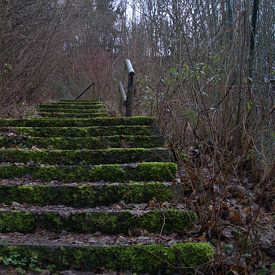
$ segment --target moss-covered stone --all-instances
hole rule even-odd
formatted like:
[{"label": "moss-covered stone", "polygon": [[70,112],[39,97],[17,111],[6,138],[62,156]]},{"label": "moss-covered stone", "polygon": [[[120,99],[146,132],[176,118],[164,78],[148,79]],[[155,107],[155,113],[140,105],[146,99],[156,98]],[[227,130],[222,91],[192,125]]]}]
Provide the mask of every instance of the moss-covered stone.
[{"label": "moss-covered stone", "polygon": [[14,162],[27,163],[32,162],[32,163],[55,164],[73,165],[76,164],[106,164],[115,163],[119,164],[124,163],[129,163],[145,161],[173,161],[173,156],[170,151],[170,150],[162,148],[154,148],[150,149],[140,148],[110,148],[112,149],[90,150],[36,150],[14,149],[0,149],[0,161],[14,163]]},{"label": "moss-covered stone", "polygon": [[94,185],[89,184],[67,185],[62,184],[56,185],[31,185],[0,185],[0,203],[11,204],[14,202],[43,206],[48,205],[63,205],[75,207],[94,207],[102,205],[111,205],[123,201],[126,203],[145,203],[154,198],[159,202],[172,201],[174,197],[175,190],[173,186],[168,186],[158,182],[149,182],[145,183],[131,182],[130,183],[111,185],[100,184]]},{"label": "moss-covered stone", "polygon": [[0,132],[14,132],[20,135],[39,137],[79,137],[100,136],[123,135],[154,135],[155,133],[153,128],[149,126],[96,126],[92,127],[18,127],[0,128]]},{"label": "moss-covered stone", "polygon": [[117,148],[146,148],[163,147],[164,143],[164,139],[160,136],[141,136],[119,135],[114,136],[110,136],[88,137],[50,137],[46,138],[25,136],[9,137],[6,136],[0,137],[0,148],[2,147],[7,148],[11,147],[24,148],[31,148],[34,146],[38,148],[51,149],[67,150],[78,149],[94,149]]},{"label": "moss-covered stone", "polygon": [[96,104],[91,103],[87,103],[83,104],[84,103],[79,104],[73,103],[62,103],[58,102],[60,103],[48,104],[43,104],[38,107],[38,109],[48,109],[46,110],[59,108],[64,109],[82,109],[87,110],[85,109],[91,110],[95,110],[102,109],[106,108],[105,105],[104,105],[100,103],[94,103]]},{"label": "moss-covered stone", "polygon": [[86,165],[72,166],[24,166],[2,165],[0,167],[0,174],[2,179],[25,178],[29,178],[48,181],[55,180],[64,182],[99,181],[120,182],[124,182],[132,180],[135,181],[149,181],[153,180],[158,181],[170,181],[174,179],[176,175],[177,166],[175,163],[165,162],[147,162],[134,165],[127,165],[111,164],[91,166]]},{"label": "moss-covered stone", "polygon": [[77,212],[47,211],[43,212],[29,211],[18,211],[14,210],[10,211],[0,211],[0,233],[16,232],[31,233],[36,229],[50,230],[57,232],[64,230],[68,232],[81,233],[93,233],[100,232],[103,234],[128,234],[129,230],[137,228],[141,228],[153,233],[158,233],[162,231],[164,234],[177,233],[181,233],[183,230],[191,227],[197,218],[196,213],[189,211],[185,211],[173,209],[163,209],[159,210],[155,210],[140,212],[136,215],[127,210],[107,212],[89,212],[85,211]]},{"label": "moss-covered stone", "polygon": [[0,127],[79,127],[102,126],[106,126],[129,125],[146,125],[150,126],[154,123],[154,119],[151,117],[136,116],[138,117],[122,118],[111,117],[97,118],[84,118],[86,119],[78,118],[40,118],[18,119],[0,119]]},{"label": "moss-covered stone", "polygon": [[50,104],[81,104],[79,105],[86,104],[104,104],[104,102],[100,100],[89,100],[83,99],[85,100],[60,100],[55,102],[47,103]]},{"label": "moss-covered stone", "polygon": [[83,104],[96,103],[100,103],[104,104],[103,103],[101,100],[95,99],[80,99],[82,100],[78,99],[76,100],[74,99],[62,99],[64,100],[60,100],[54,103],[64,103],[69,104],[67,103]]},{"label": "moss-covered stone", "polygon": [[35,217],[32,213],[28,212],[8,211],[6,212],[0,212],[0,232],[14,232],[16,231],[24,233],[31,232],[35,231],[36,225],[36,221]]},{"label": "moss-covered stone", "polygon": [[70,246],[56,246],[36,245],[0,246],[0,256],[3,257],[15,254],[19,255],[23,258],[31,257],[35,254],[41,268],[46,268],[50,265],[55,266],[57,270],[73,270],[90,271],[99,268],[103,268],[116,271],[124,271],[129,270],[138,273],[161,274],[188,273],[194,274],[194,269],[212,260],[214,255],[214,249],[209,243],[181,243],[169,246],[157,244],[122,246],[88,246],[84,247]]},{"label": "moss-covered stone", "polygon": [[38,109],[39,112],[56,113],[61,113],[59,112],[68,113],[82,113],[93,114],[102,113],[100,112],[106,113],[107,111],[105,107],[93,108],[75,108],[75,109],[67,107],[62,106],[58,107],[58,106],[54,108],[42,108],[42,107]]},{"label": "moss-covered stone", "polygon": [[55,118],[89,118],[102,117],[106,117],[109,115],[105,112],[89,113],[74,113],[56,112],[39,112],[38,115],[42,117]]}]

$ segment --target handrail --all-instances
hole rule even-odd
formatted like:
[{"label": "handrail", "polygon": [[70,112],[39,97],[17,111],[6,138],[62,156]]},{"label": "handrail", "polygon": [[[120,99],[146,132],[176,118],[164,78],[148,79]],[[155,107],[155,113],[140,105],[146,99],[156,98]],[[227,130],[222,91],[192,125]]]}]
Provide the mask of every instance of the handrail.
[{"label": "handrail", "polygon": [[88,91],[91,87],[95,85],[95,82],[92,82],[80,95],[75,98],[75,100],[77,100]]},{"label": "handrail", "polygon": [[125,113],[127,117],[128,117],[132,116],[133,112],[133,107],[134,87],[134,82],[135,72],[132,65],[131,61],[128,59],[126,59],[125,63],[127,70],[128,74],[128,78],[127,93],[125,91],[122,81],[119,82],[120,102],[120,111],[123,112],[123,107],[127,108]]}]

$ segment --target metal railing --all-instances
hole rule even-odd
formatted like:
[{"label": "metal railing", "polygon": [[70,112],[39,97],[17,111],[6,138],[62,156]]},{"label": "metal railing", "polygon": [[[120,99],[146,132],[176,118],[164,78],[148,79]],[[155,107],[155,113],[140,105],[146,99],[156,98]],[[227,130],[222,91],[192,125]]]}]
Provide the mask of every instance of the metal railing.
[{"label": "metal railing", "polygon": [[120,112],[123,113],[124,113],[124,106],[125,108],[125,115],[128,117],[132,116],[133,112],[133,107],[134,89],[134,82],[135,72],[132,65],[131,61],[128,59],[126,59],[125,63],[128,75],[128,80],[127,91],[126,93],[122,81],[119,82],[120,102]]},{"label": "metal railing", "polygon": [[86,93],[89,89],[95,85],[95,82],[92,82],[88,87],[75,98],[75,100],[77,100]]}]

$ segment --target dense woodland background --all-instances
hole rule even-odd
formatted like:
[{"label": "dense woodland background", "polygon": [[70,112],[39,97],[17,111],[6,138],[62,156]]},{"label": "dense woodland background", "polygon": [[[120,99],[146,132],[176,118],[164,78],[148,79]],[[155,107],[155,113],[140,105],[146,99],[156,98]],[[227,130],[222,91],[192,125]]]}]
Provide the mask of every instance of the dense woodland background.
[{"label": "dense woodland background", "polygon": [[[94,92],[89,92],[87,98],[98,97],[107,103],[115,115],[118,109],[118,83],[120,79],[126,80],[124,65],[125,58],[131,58],[136,72],[135,115],[156,115],[161,128],[183,169],[182,181],[187,182],[190,203],[199,212],[202,226],[206,238],[216,237],[218,243],[231,238],[231,233],[223,237],[224,228],[243,227],[247,232],[247,238],[241,241],[234,238],[233,250],[238,257],[237,265],[248,270],[253,265],[263,269],[267,258],[274,255],[271,238],[261,239],[274,231],[269,220],[260,225],[261,230],[257,231],[258,222],[274,210],[274,181],[275,107],[274,79],[275,75],[275,5],[274,1],[248,0],[140,0],[135,1],[91,0],[19,0],[0,0],[0,117],[20,116],[31,113],[38,103],[76,96],[94,80],[96,84]],[[222,216],[227,211],[231,221]],[[222,262],[227,255],[220,251]],[[242,257],[246,253],[250,254],[249,259]],[[247,253],[248,242],[251,248]],[[218,250],[223,248],[217,244]]]}]

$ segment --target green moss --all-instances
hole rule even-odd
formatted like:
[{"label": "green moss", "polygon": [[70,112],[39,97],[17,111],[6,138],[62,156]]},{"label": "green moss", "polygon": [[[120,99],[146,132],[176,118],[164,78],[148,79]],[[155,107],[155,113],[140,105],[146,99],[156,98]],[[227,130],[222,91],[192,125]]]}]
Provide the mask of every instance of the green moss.
[{"label": "green moss", "polygon": [[31,161],[34,163],[53,164],[62,164],[66,165],[83,164],[83,163],[88,164],[129,163],[145,161],[172,161],[172,156],[171,152],[167,149],[161,148],[150,149],[140,148],[111,148],[113,149],[91,150],[29,150],[7,149],[0,149],[0,157],[1,161],[6,162],[14,162],[27,163]]},{"label": "green moss", "polygon": [[10,131],[15,132],[20,135],[28,136],[41,137],[77,137],[100,136],[123,135],[154,135],[154,129],[149,126],[95,126],[91,127],[27,127],[1,128],[0,132],[6,132]]},{"label": "green moss", "polygon": [[93,113],[74,113],[56,112],[39,112],[38,115],[42,117],[55,118],[88,118],[103,117],[107,117],[108,115],[108,114],[103,112]]},{"label": "green moss", "polygon": [[37,148],[52,149],[68,150],[77,149],[94,149],[117,148],[146,148],[163,147],[164,141],[162,137],[158,136],[138,136],[118,135],[113,136],[86,137],[50,137],[46,138],[34,137],[23,136],[13,137],[0,137],[0,148],[5,147],[7,148],[17,146],[17,148],[31,148],[35,145]]},{"label": "green moss", "polygon": [[145,228],[151,232],[160,232],[161,227],[163,224],[163,234],[169,234],[173,232],[180,233],[187,227],[191,227],[197,219],[197,214],[191,211],[181,211],[174,209],[161,209],[161,210],[149,212],[141,217],[137,223],[139,228]]},{"label": "green moss", "polygon": [[136,180],[143,181],[145,177],[146,178],[154,179],[158,181],[163,181],[161,180],[165,179],[169,181],[175,179],[175,178],[177,171],[177,165],[175,164],[163,162],[157,162],[153,163],[145,162],[139,165],[135,168],[134,169],[130,167],[128,169],[129,173],[133,174],[133,176]]},{"label": "green moss", "polygon": [[174,254],[176,257],[177,266],[180,267],[187,267],[194,268],[199,265],[197,264],[200,263],[205,263],[209,261],[209,259],[213,258],[214,250],[213,252],[213,247],[211,246],[207,243],[186,243],[185,246],[180,245],[182,244],[177,244],[173,245],[173,250]]},{"label": "green moss", "polygon": [[139,273],[159,274],[157,273],[168,274],[173,274],[176,272],[186,272],[185,268],[190,268],[191,263],[193,268],[198,267],[213,259],[214,253],[213,247],[207,243],[181,243],[170,246],[166,246],[158,244],[141,245],[121,246],[94,247],[54,246],[0,246],[0,256],[8,256],[15,253],[20,255],[23,258],[31,257],[32,253],[35,253],[41,268],[47,268],[49,265],[56,266],[58,270],[74,270],[89,271],[98,268],[103,268],[116,271],[124,271],[129,270],[133,272]]},{"label": "green moss", "polygon": [[59,112],[76,114],[77,113],[98,114],[96,113],[106,113],[106,109],[105,107],[93,108],[85,107],[87,108],[72,108],[61,106],[60,107],[48,108],[39,108],[38,111],[40,112],[55,113],[59,113]]},{"label": "green moss", "polygon": [[101,126],[105,126],[128,125],[151,125],[154,123],[154,119],[151,117],[146,117],[138,117],[122,118],[111,117],[101,118],[85,118],[87,119],[79,118],[43,118],[21,119],[0,119],[0,127],[59,127],[78,127]]},{"label": "green moss", "polygon": [[137,181],[149,181],[153,180],[160,181],[170,181],[174,179],[176,175],[177,165],[173,163],[164,162],[160,163],[156,162],[150,162],[146,163],[142,163],[132,166],[127,165],[111,164],[91,166],[47,166],[39,167],[31,166],[33,167],[21,166],[6,166],[4,165],[0,166],[0,174],[3,179],[22,178],[31,177],[32,179],[49,180],[47,181],[56,180],[64,182],[98,181],[123,182],[132,180]]},{"label": "green moss", "polygon": [[32,232],[37,229],[49,230],[59,232],[63,230],[76,233],[93,233],[100,232],[103,234],[128,234],[130,229],[138,228],[142,228],[152,233],[161,233],[161,229],[164,234],[176,233],[180,233],[185,229],[191,227],[197,218],[196,214],[193,212],[177,210],[178,209],[164,209],[160,210],[152,210],[141,215],[136,215],[126,210],[122,211],[102,212],[75,212],[70,213],[50,212],[13,211],[3,212],[0,211],[0,219],[1,221],[0,232]]},{"label": "green moss", "polygon": [[61,103],[57,103],[55,104],[44,104],[39,106],[38,109],[38,110],[43,109],[43,110],[56,109],[66,109],[91,110],[106,109],[105,105],[101,104],[102,103],[94,104],[74,104],[70,103],[70,104]]},{"label": "green moss", "polygon": [[64,103],[69,104],[67,103],[83,104],[96,103],[100,103],[104,104],[103,103],[101,100],[95,99],[85,99],[79,100],[81,99],[76,100],[72,99],[63,99],[65,100],[60,100],[55,103]]},{"label": "green moss", "polygon": [[40,104],[40,106],[43,105],[62,105],[60,104],[69,105],[93,105],[91,106],[98,105],[103,105],[105,104],[101,101],[97,100],[85,100],[79,101],[71,100],[65,101],[67,100],[61,100],[56,102],[46,103]]},{"label": "green moss", "polygon": [[9,232],[20,232],[24,233],[28,232],[32,232],[35,230],[36,226],[35,222],[35,218],[33,214],[28,212],[23,212],[12,211],[8,212],[0,212],[0,232],[4,233]]},{"label": "green moss", "polygon": [[160,202],[171,201],[173,198],[175,192],[173,186],[167,186],[162,183],[155,182],[141,183],[137,183],[131,182],[131,183],[112,185],[100,185],[83,184],[71,186],[67,185],[21,185],[17,186],[13,185],[0,185],[0,203],[11,204],[15,201],[19,203],[33,204],[41,206],[58,204],[76,207],[95,207],[101,205],[111,205],[123,200],[126,203],[140,203],[147,202],[153,198]]}]

